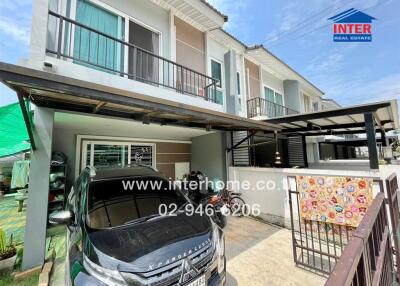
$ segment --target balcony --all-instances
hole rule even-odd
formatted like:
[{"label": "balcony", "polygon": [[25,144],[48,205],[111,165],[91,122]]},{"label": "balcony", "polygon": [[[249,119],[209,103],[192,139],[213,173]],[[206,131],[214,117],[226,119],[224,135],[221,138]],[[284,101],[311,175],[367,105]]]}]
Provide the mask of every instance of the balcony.
[{"label": "balcony", "polygon": [[299,112],[282,105],[272,102],[260,97],[256,97],[248,100],[247,103],[247,112],[248,118],[258,117],[261,116],[265,116],[269,118],[273,118],[278,117],[289,115],[298,114]]},{"label": "balcony", "polygon": [[166,88],[181,93],[197,97],[212,102],[222,104],[217,96],[216,88],[217,84],[217,80],[165,58],[141,48],[135,45],[94,29],[90,27],[49,10],[48,31],[46,50],[46,54],[57,58],[63,60],[128,79],[137,81],[162,88]]}]

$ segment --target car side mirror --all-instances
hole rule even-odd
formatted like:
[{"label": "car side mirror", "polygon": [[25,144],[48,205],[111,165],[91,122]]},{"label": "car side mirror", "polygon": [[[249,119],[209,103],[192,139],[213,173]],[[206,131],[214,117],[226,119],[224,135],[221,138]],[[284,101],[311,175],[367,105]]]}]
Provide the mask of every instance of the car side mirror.
[{"label": "car side mirror", "polygon": [[70,225],[73,221],[74,217],[74,213],[72,211],[68,210],[63,210],[65,211],[61,211],[51,214],[50,213],[49,220],[50,224],[57,225]]}]

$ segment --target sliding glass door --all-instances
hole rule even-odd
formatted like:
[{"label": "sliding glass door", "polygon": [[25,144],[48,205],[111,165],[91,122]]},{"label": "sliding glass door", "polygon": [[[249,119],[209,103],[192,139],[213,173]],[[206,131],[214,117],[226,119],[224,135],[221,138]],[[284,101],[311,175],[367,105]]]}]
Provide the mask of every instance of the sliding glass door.
[{"label": "sliding glass door", "polygon": [[129,77],[141,81],[149,83],[159,83],[159,62],[158,58],[150,54],[151,53],[157,55],[159,55],[159,44],[160,38],[158,34],[130,20],[129,25],[129,43],[130,43],[146,51],[149,51],[150,53],[144,52],[138,49],[129,48],[129,60],[128,71],[131,76]]},{"label": "sliding glass door", "polygon": [[[122,71],[123,63],[123,45],[111,38],[106,37],[83,27],[76,26],[74,33],[74,48],[73,53],[77,63],[106,71],[114,72]],[[122,39],[124,32],[124,19],[86,0],[77,0],[76,21],[95,30],[114,38]]]}]

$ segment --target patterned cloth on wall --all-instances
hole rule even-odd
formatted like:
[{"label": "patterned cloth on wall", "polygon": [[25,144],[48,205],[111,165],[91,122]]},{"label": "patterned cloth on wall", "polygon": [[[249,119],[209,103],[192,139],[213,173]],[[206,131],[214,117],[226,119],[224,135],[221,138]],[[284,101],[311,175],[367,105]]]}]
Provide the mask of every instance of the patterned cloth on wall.
[{"label": "patterned cloth on wall", "polygon": [[372,202],[373,198],[373,179],[365,178],[339,177],[307,176],[297,176],[296,179],[300,202],[300,215],[302,219],[309,220],[314,220],[324,222],[357,227],[361,221],[367,209]]}]

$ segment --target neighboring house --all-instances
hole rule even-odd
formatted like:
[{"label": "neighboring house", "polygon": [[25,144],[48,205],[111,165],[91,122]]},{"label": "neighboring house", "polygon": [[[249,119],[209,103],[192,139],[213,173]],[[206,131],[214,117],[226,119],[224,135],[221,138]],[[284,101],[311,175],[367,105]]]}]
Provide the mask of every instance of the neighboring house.
[{"label": "neighboring house", "polygon": [[321,98],[321,110],[327,110],[331,109],[340,108],[341,106],[335,100],[331,99]]}]

